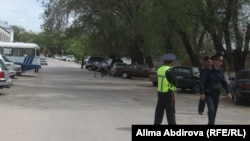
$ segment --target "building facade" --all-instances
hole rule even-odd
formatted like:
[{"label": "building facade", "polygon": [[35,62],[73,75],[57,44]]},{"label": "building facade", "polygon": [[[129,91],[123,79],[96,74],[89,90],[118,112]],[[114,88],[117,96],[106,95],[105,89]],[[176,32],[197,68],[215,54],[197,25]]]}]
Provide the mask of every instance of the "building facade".
[{"label": "building facade", "polygon": [[7,24],[9,23],[0,20],[0,41],[5,42],[13,42],[14,38],[14,30],[11,28],[12,27]]}]

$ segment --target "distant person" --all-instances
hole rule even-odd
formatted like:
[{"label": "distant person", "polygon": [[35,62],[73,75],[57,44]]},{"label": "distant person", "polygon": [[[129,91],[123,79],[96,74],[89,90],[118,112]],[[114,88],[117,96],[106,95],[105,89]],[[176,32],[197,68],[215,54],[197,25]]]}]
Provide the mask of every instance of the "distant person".
[{"label": "distant person", "polygon": [[176,57],[175,55],[171,53],[168,53],[164,55],[162,59],[164,64],[159,68],[158,67],[157,73],[158,85],[157,89],[158,99],[155,111],[154,125],[160,125],[162,122],[164,115],[164,110],[166,113],[167,121],[169,125],[176,125],[175,110],[175,93],[176,89],[177,81],[175,74],[172,68],[171,67],[174,59],[175,61]]},{"label": "distant person", "polygon": [[107,70],[107,65],[105,61],[103,61],[100,63],[101,73],[101,77],[106,76]]},{"label": "distant person", "polygon": [[96,60],[96,62],[95,60],[92,66],[93,67],[92,70],[97,71],[98,71],[98,68],[100,64],[100,62]]},{"label": "distant person", "polygon": [[81,69],[83,69],[84,65],[84,58],[83,56],[81,63]]},{"label": "distant person", "polygon": [[92,70],[94,71],[94,75],[96,78],[97,67],[98,69],[99,63],[97,60],[95,60],[92,66]]},{"label": "distant person", "polygon": [[[202,73],[205,69],[208,69],[206,68],[210,69],[211,69],[211,68],[213,64],[211,57],[212,58],[211,56],[205,56],[203,60],[203,65],[204,65],[200,72],[200,77]],[[201,116],[203,114],[205,107],[205,103],[206,103],[204,99],[203,101],[200,97],[198,105],[198,112]]]},{"label": "distant person", "polygon": [[212,58],[213,64],[211,69],[205,69],[202,73],[200,77],[200,83],[199,81],[200,87],[200,97],[201,99],[206,101],[208,110],[208,125],[214,125],[215,123],[216,115],[219,103],[220,94],[220,90],[222,86],[226,92],[227,95],[230,100],[232,99],[232,96],[229,91],[229,87],[228,83],[225,79],[224,72],[222,68],[221,67],[223,63],[224,59],[224,55],[221,51],[220,53],[216,53]]}]

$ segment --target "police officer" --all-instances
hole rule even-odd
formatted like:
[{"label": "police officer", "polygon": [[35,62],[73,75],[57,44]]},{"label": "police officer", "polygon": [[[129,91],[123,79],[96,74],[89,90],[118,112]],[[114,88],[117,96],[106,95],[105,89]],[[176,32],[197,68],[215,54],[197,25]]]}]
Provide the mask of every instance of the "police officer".
[{"label": "police officer", "polygon": [[221,67],[224,60],[223,57],[224,54],[222,52],[218,52],[220,53],[216,53],[212,58],[213,62],[213,65],[211,69],[205,69],[203,73],[201,74],[200,83],[200,97],[203,101],[205,99],[207,104],[208,112],[208,125],[214,125],[218,106],[219,102],[220,95],[220,91],[221,87],[223,87],[227,94],[229,99],[232,99],[232,95],[229,92],[229,88],[228,83],[225,79],[223,70]]},{"label": "police officer", "polygon": [[[212,57],[208,55],[204,57],[203,61],[204,67],[201,69],[200,74],[206,69],[211,69],[212,65],[213,64],[211,59]],[[203,114],[205,107],[205,100],[199,99],[198,108],[198,112],[201,116]]]},{"label": "police officer", "polygon": [[155,115],[154,124],[156,125],[160,125],[162,122],[164,114],[164,110],[165,110],[167,118],[167,121],[169,125],[174,125],[176,124],[175,113],[175,94],[177,82],[176,76],[175,75],[173,69],[171,69],[171,66],[176,57],[173,53],[166,53],[162,58],[164,65],[163,65],[157,70],[158,82],[158,86],[157,90],[158,94],[158,99],[155,111]]}]

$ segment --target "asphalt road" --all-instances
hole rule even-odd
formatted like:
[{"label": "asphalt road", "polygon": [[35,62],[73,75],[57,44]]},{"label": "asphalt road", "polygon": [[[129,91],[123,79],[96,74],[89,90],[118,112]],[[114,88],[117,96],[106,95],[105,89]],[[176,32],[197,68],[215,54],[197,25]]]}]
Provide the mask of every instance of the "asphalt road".
[{"label": "asphalt road", "polygon": [[[131,140],[131,125],[136,124],[153,124],[154,116],[155,105],[157,100],[156,89],[147,79],[124,79],[117,77],[112,77],[108,76],[102,77],[98,72],[95,78],[94,73],[88,70],[80,69],[80,65],[72,62],[66,62],[58,60],[52,58],[48,58],[48,66],[42,66],[42,68],[37,74],[33,71],[27,71],[23,76],[19,76],[13,79],[14,85],[9,89],[0,89],[0,141],[127,141]],[[199,95],[186,92],[178,92],[177,96],[176,111],[177,124],[188,124],[190,125],[207,124],[207,115],[198,115],[197,110]],[[235,105],[224,96],[221,96],[221,98],[216,120],[216,124],[250,124],[250,104],[240,105],[242,106]],[[165,116],[163,124],[167,124]]]}]

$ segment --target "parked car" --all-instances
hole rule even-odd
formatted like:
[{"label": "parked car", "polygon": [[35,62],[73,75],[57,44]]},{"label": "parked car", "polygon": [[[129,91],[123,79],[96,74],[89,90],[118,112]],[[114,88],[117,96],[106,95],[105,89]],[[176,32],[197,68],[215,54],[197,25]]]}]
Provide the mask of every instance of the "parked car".
[{"label": "parked car", "polygon": [[97,66],[93,64],[95,63],[93,62],[99,62],[106,61],[107,58],[106,57],[96,56],[92,56],[87,59],[83,61],[85,61],[84,65],[85,63],[85,69],[87,69],[91,71],[91,70],[95,70]]},{"label": "parked car", "polygon": [[22,66],[18,64],[14,64],[14,70],[16,71],[16,75],[19,76],[21,76],[23,72],[22,67]]},{"label": "parked car", "polygon": [[[190,89],[192,92],[193,93],[197,93],[199,89],[198,84],[199,83],[200,69],[198,67],[188,66],[174,66],[173,68],[175,72],[177,79],[178,83],[177,88],[184,90]],[[157,76],[156,71],[152,72],[151,70],[151,74],[149,76],[149,81],[151,81],[153,85],[153,86],[157,86]]]},{"label": "parked car", "polygon": [[124,62],[120,59],[114,59],[110,58],[108,59],[107,60],[107,73],[110,73],[110,69],[112,68],[115,63],[120,62],[118,63],[122,63]]},{"label": "parked car", "polygon": [[124,67],[120,67],[116,69],[116,72],[117,76],[122,76],[122,78],[128,78],[137,77],[144,78],[148,78],[149,75],[151,70],[150,68],[142,64],[130,64]]},{"label": "parked car", "polygon": [[4,62],[9,71],[9,74],[11,78],[15,78],[16,74],[16,72],[14,68],[14,63],[12,62]]},{"label": "parked car", "polygon": [[0,89],[6,88],[10,88],[13,84],[12,80],[10,76],[9,71],[7,67],[3,61],[4,60],[0,59]]},{"label": "parked car", "polygon": [[46,57],[40,57],[40,64],[43,65],[48,65],[48,63]]},{"label": "parked car", "polygon": [[115,62],[117,63],[114,63],[112,67],[110,69],[110,74],[109,72],[110,76],[116,76],[117,74],[117,68],[124,67],[128,66],[127,65],[126,63],[119,62]]},{"label": "parked car", "polygon": [[[2,57],[4,60],[4,62],[9,62],[13,64],[14,70],[15,71],[17,76],[21,76],[23,72],[22,67],[21,65],[17,64],[16,64],[12,61],[7,58],[7,57],[3,55]],[[9,69],[9,68],[8,67],[8,69]],[[11,76],[11,75],[10,74],[10,76]]]},{"label": "parked car", "polygon": [[75,59],[74,55],[69,55],[66,57],[66,61],[73,61],[71,62],[75,61]]},{"label": "parked car", "polygon": [[183,90],[189,89],[193,92],[191,93],[197,93],[199,89],[199,83],[200,69],[198,67],[188,66],[176,66],[172,68],[174,69],[177,79],[178,83],[177,88],[181,88]]},{"label": "parked car", "polygon": [[230,91],[233,97],[233,100],[235,104],[240,104],[244,101],[250,101],[250,70],[242,70],[238,72],[235,76],[235,78],[230,79],[232,80],[230,84]]},{"label": "parked car", "polygon": [[62,61],[66,61],[67,56],[65,55],[61,55],[63,56],[59,56],[58,59]]},{"label": "parked car", "polygon": [[9,70],[9,74],[11,78],[14,78],[16,76],[16,72],[14,68],[14,63],[8,59],[4,56],[0,55],[0,59],[3,60],[3,61],[8,69]]}]

